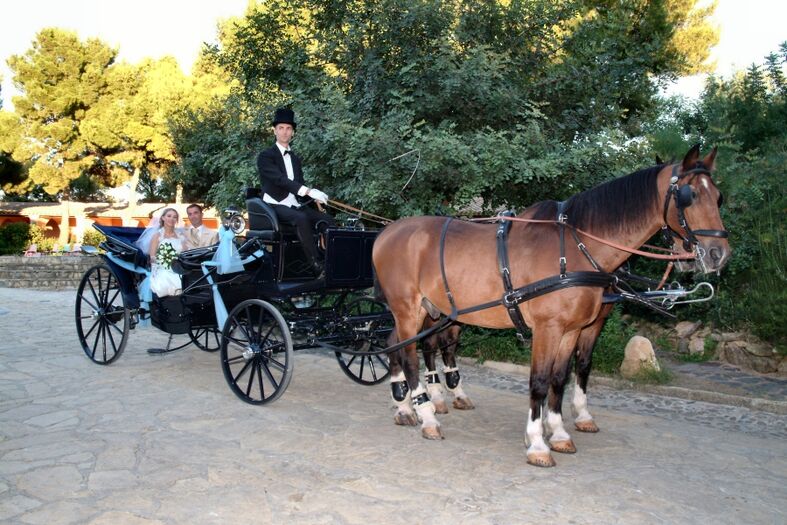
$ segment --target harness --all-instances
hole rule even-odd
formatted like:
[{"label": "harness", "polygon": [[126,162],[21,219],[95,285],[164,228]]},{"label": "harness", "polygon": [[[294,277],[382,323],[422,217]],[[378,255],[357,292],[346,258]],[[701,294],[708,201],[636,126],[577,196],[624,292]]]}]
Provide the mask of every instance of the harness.
[{"label": "harness", "polygon": [[[678,182],[688,175],[695,176],[701,174],[710,175],[710,171],[698,163],[697,167],[678,174],[678,165],[673,166],[673,170],[663,208],[663,217],[662,236],[669,245],[673,242],[673,237],[681,240],[685,250],[689,251],[700,245],[697,236],[704,236],[720,238],[728,238],[729,233],[725,230],[692,230],[685,216],[685,211],[694,201],[694,192],[689,183],[679,187]],[[667,217],[670,203],[674,200],[677,211],[679,225],[685,231],[685,235],[677,231],[670,226]],[[724,197],[720,197],[718,204],[720,208]]]},{"label": "harness", "polygon": [[[583,245],[574,234],[581,251],[586,254],[596,271],[587,271],[567,272],[565,252],[565,219],[563,202],[558,205],[558,222],[560,241],[559,275],[539,280],[518,288],[514,288],[511,279],[507,242],[511,221],[502,219],[496,233],[498,266],[504,287],[504,294],[500,299],[459,310],[449,286],[445,270],[445,239],[453,218],[447,218],[441,230],[439,249],[440,268],[443,282],[452,312],[438,323],[425,332],[420,333],[416,337],[397,344],[396,348],[403,347],[442,328],[462,315],[501,305],[505,308],[516,329],[518,337],[522,340],[527,329],[526,324],[518,307],[521,303],[564,288],[582,286],[606,288],[617,283],[618,279],[615,275],[600,270],[597,264],[587,252]],[[512,217],[515,213],[507,211],[501,217]]]}]

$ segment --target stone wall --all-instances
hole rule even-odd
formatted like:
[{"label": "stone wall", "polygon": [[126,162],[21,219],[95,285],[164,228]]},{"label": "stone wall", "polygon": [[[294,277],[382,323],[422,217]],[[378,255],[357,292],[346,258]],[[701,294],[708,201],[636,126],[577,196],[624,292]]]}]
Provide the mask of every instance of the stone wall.
[{"label": "stone wall", "polygon": [[71,255],[69,256],[47,256],[33,257],[11,256],[0,256],[0,287],[50,289],[55,290],[77,288],[86,270],[102,261],[99,257],[84,255]]}]

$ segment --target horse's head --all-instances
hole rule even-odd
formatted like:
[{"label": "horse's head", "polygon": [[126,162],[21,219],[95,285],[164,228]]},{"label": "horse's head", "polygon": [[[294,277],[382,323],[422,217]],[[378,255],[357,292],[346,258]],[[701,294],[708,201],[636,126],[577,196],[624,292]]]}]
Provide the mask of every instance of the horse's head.
[{"label": "horse's head", "polygon": [[[722,196],[711,176],[713,170],[716,153],[715,148],[700,161],[699,154],[699,145],[695,145],[688,152],[681,163],[666,167],[670,178],[664,204],[665,235],[669,237],[677,251],[693,253],[697,269],[703,273],[718,271],[725,265],[731,252],[727,238],[729,233],[724,229],[720,215]],[[687,269],[685,262],[682,268],[679,264],[677,269]]]}]

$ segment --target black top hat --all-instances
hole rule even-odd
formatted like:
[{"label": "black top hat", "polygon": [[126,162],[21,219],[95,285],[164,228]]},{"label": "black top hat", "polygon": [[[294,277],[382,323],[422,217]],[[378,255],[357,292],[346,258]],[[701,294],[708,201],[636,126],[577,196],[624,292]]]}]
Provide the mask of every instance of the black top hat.
[{"label": "black top hat", "polygon": [[272,123],[272,127],[282,123],[292,125],[293,129],[297,129],[297,125],[295,121],[294,114],[293,110],[285,108],[276,109],[274,117]]}]

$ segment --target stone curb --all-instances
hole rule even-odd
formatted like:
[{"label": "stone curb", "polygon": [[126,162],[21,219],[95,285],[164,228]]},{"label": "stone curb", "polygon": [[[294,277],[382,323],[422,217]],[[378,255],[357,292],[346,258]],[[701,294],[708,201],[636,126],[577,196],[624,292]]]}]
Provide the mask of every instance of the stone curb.
[{"label": "stone curb", "polygon": [[[746,408],[754,410],[769,412],[780,415],[787,415],[787,402],[778,401],[727,394],[704,390],[698,390],[682,387],[642,384],[620,379],[595,375],[591,374],[589,383],[590,387],[601,386],[618,390],[630,390],[683,399]],[[531,367],[505,362],[487,361],[480,363],[473,358],[463,357],[458,357],[458,361],[465,365],[484,367],[501,372],[529,377]]]}]

